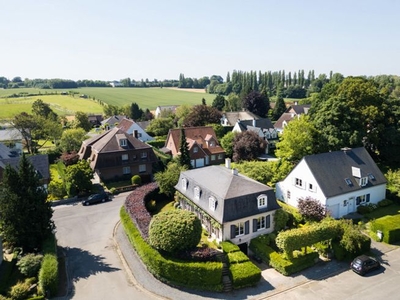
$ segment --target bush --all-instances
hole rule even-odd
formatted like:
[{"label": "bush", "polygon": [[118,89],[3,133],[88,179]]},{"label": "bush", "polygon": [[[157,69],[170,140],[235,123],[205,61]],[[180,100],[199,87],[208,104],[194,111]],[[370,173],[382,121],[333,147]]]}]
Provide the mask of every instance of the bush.
[{"label": "bush", "polygon": [[12,286],[10,291],[9,294],[12,300],[25,300],[29,294],[30,292],[29,290],[30,286],[29,282],[26,281],[22,282],[21,281],[16,284],[17,285]]},{"label": "bush", "polygon": [[[247,261],[239,264],[231,264],[230,269],[232,276],[233,289],[239,289],[245,287],[254,286],[260,281],[261,277],[261,270],[251,262]],[[244,255],[241,251],[240,253]]]},{"label": "bush", "polygon": [[357,208],[357,212],[361,214],[366,214],[372,212],[378,208],[378,205],[376,204],[370,203],[366,205],[359,205]]},{"label": "bush", "polygon": [[376,233],[378,230],[382,231],[383,235],[383,242],[385,242],[389,244],[393,244],[398,242],[399,240],[400,242],[400,217],[399,215],[396,215],[392,216],[386,216],[375,220],[371,222],[371,226],[370,227],[371,231]]},{"label": "bush", "polygon": [[33,254],[31,253],[24,256],[18,261],[16,265],[17,265],[19,269],[22,274],[28,277],[32,277],[37,276],[38,273],[40,268],[43,257],[42,255],[38,254]]},{"label": "bush", "polygon": [[138,175],[134,175],[133,177],[132,175],[131,181],[132,185],[141,185],[142,181],[141,177]]},{"label": "bush", "polygon": [[221,246],[223,251],[226,253],[234,252],[239,251],[240,251],[240,249],[237,245],[232,243],[233,242],[228,241],[224,241],[220,243]]},{"label": "bush", "polygon": [[51,194],[52,198],[59,199],[63,199],[63,197],[67,194],[63,183],[61,182],[55,181],[51,181],[48,186],[48,193]]},{"label": "bush", "polygon": [[380,200],[382,201],[378,202],[378,206],[380,207],[384,207],[389,206],[394,203],[392,202],[394,201],[387,199],[383,199],[385,200]]},{"label": "bush", "polygon": [[57,257],[53,254],[46,254],[43,259],[41,268],[39,274],[39,286],[41,290],[42,290],[44,294],[50,293],[51,294],[46,296],[57,295],[58,283],[58,264]]},{"label": "bush", "polygon": [[149,212],[155,212],[157,208],[156,204],[156,200],[153,199],[147,202],[146,203],[146,207]]},{"label": "bush", "polygon": [[277,252],[271,252],[270,255],[270,266],[282,274],[287,276],[295,273],[315,265],[317,258],[318,260],[319,254],[316,252],[311,252],[306,254],[298,255],[294,258],[290,260],[284,257],[284,255]]},{"label": "bush", "polygon": [[194,213],[182,210],[172,210],[170,211],[162,212],[154,216],[150,222],[149,235],[149,241],[150,245],[157,249],[171,253],[195,248],[198,243],[200,242],[202,230],[201,222]]}]

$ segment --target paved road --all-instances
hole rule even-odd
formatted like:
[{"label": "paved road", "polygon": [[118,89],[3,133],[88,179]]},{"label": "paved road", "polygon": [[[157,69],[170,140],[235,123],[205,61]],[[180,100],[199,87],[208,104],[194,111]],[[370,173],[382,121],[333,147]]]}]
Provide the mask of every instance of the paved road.
[{"label": "paved road", "polygon": [[57,238],[59,246],[63,247],[66,258],[69,283],[68,294],[62,299],[136,299],[151,300],[156,298],[137,288],[129,277],[115,248],[113,237],[113,232],[115,225],[119,220],[119,210],[127,194],[121,194],[113,199],[113,201],[85,207],[80,204],[55,206],[53,218],[57,227]]}]

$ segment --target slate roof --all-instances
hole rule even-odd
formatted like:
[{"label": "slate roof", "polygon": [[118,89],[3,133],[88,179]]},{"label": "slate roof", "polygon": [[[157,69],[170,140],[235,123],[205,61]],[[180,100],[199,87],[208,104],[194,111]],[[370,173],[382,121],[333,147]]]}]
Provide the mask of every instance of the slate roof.
[{"label": "slate roof", "polygon": [[12,152],[11,153],[11,149],[7,147],[7,146],[2,143],[0,143],[0,160],[2,159],[9,158],[14,156]]},{"label": "slate roof", "polygon": [[241,111],[237,112],[226,112],[222,115],[228,120],[228,125],[233,126],[237,123],[238,120],[248,120],[259,119],[260,117],[248,111]]},{"label": "slate roof", "polygon": [[[364,147],[349,149],[346,151],[336,151],[306,156],[302,159],[305,161],[315,178],[322,191],[327,198],[355,191],[363,188],[381,185],[387,182],[385,177]],[[375,180],[368,179],[368,184],[364,187],[360,186],[355,176],[353,176],[352,167],[360,168],[362,178],[371,174],[372,174]],[[348,178],[352,183],[352,185],[348,185],[345,179]]]},{"label": "slate roof", "polygon": [[285,120],[288,124],[294,117],[293,113],[283,113],[275,123],[274,126],[277,129],[283,129],[283,124]]},{"label": "slate roof", "polygon": [[[119,128],[115,127],[116,128],[111,129],[100,135],[85,141],[84,142],[85,145],[91,145],[93,152],[93,150],[99,153],[115,152],[120,151],[124,151],[132,149],[142,149],[151,148],[150,146],[142,142],[136,138]],[[119,141],[120,138],[126,138],[128,141],[127,146],[121,148]]]},{"label": "slate roof", "polygon": [[150,121],[141,121],[140,122],[136,122],[143,130],[147,130],[145,129],[150,125]]},{"label": "slate roof", "polygon": [[[258,118],[260,119],[250,120],[240,120],[240,125],[243,126],[247,127],[249,126],[261,128],[261,129],[274,128],[274,127],[270,119],[266,118]],[[255,126],[254,126],[253,121],[255,121]]]},{"label": "slate roof", "polygon": [[288,112],[292,110],[293,110],[295,114],[299,115],[302,114],[307,114],[309,109],[310,109],[311,105],[307,104],[308,105],[292,105],[287,109],[287,113]]},{"label": "slate roof", "polygon": [[[48,156],[47,154],[44,154],[40,155],[36,155],[27,157],[28,159],[32,164],[34,168],[38,173],[39,177],[42,179],[49,179],[50,177],[49,164]],[[20,157],[14,157],[10,158],[2,159],[1,162],[4,166],[9,165],[16,169],[18,168],[20,160]]]},{"label": "slate roof", "polygon": [[23,138],[21,133],[18,129],[14,128],[8,128],[6,129],[1,129],[0,132],[0,141],[18,140],[22,140],[22,138]]},{"label": "slate roof", "polygon": [[[200,207],[221,224],[230,221],[255,215],[264,212],[278,209],[280,207],[276,201],[274,190],[267,186],[240,174],[235,175],[232,170],[222,166],[209,166],[207,167],[185,171],[181,173],[180,179],[175,188],[190,199],[194,199],[194,187],[199,186],[201,190],[200,200],[193,200],[192,202]],[[262,209],[258,209],[257,196],[265,193],[268,197],[268,206]],[[215,211],[210,210],[208,200],[210,196],[216,197],[217,203]],[[186,178],[188,181],[188,186],[186,190],[182,190],[181,178]]]},{"label": "slate roof", "polygon": [[114,115],[116,116],[112,116],[102,121],[101,122],[102,125],[106,124],[106,123],[110,125],[113,125],[122,121],[125,117],[126,116],[118,115]]}]

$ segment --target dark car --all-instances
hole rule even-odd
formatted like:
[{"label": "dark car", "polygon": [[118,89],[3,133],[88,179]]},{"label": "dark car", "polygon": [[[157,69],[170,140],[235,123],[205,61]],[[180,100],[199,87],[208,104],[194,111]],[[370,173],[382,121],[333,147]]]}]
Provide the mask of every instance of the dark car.
[{"label": "dark car", "polygon": [[90,195],[87,199],[83,200],[82,203],[84,205],[88,205],[96,203],[105,202],[110,200],[109,196],[107,193],[103,192],[104,193],[99,193]]},{"label": "dark car", "polygon": [[362,255],[357,257],[351,262],[350,266],[353,271],[361,275],[365,275],[367,273],[372,270],[379,269],[380,267],[380,262],[375,259],[366,255]]}]

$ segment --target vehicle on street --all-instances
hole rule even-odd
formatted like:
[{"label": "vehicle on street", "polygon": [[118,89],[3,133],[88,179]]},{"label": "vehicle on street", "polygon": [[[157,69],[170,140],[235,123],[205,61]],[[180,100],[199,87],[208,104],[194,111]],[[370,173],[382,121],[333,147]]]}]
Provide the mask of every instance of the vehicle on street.
[{"label": "vehicle on street", "polygon": [[102,193],[93,194],[91,195],[86,199],[82,201],[82,205],[86,205],[86,206],[91,204],[103,202],[109,201],[110,199],[109,195],[105,192],[100,192]]},{"label": "vehicle on street", "polygon": [[353,271],[361,275],[365,275],[367,273],[372,270],[375,270],[380,268],[380,263],[374,258],[370,257],[366,255],[362,255],[357,257],[351,262],[350,266]]}]

